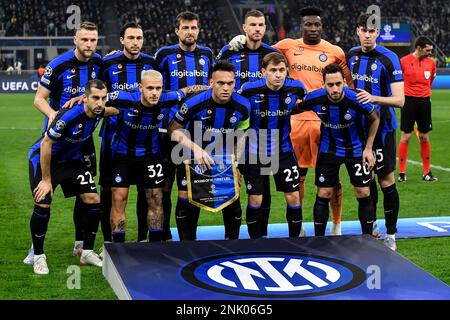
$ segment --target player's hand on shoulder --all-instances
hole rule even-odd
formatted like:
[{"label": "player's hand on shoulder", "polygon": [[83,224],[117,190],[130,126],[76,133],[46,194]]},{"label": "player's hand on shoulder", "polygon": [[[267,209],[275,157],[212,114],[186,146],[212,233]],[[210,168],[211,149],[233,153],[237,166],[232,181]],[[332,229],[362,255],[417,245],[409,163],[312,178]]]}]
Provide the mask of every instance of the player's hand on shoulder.
[{"label": "player's hand on shoulder", "polygon": [[83,100],[83,96],[82,95],[77,97],[72,98],[65,103],[62,108],[65,109],[67,108],[70,109],[76,104],[81,104]]},{"label": "player's hand on shoulder", "polygon": [[238,51],[245,47],[246,41],[246,36],[244,35],[236,35],[229,43],[230,49],[234,50],[232,51]]},{"label": "player's hand on shoulder", "polygon": [[363,104],[376,102],[374,96],[362,89],[357,88],[356,90],[358,91],[357,95],[356,95],[358,102],[362,103]]},{"label": "player's hand on shoulder", "polygon": [[110,52],[105,55],[105,57],[107,57],[115,54],[122,51],[118,50],[114,50]]}]

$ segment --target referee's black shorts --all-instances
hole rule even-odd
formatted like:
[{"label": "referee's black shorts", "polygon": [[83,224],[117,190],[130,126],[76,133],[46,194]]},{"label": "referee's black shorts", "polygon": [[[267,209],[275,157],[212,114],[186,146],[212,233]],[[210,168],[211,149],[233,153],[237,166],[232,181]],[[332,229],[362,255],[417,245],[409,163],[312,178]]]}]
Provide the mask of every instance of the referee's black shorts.
[{"label": "referee's black shorts", "polygon": [[417,97],[405,96],[405,103],[401,111],[401,130],[406,133],[411,133],[414,129],[414,124],[417,123],[418,128],[419,132],[423,133],[427,133],[432,130],[431,107],[431,102],[430,97],[422,98]]}]

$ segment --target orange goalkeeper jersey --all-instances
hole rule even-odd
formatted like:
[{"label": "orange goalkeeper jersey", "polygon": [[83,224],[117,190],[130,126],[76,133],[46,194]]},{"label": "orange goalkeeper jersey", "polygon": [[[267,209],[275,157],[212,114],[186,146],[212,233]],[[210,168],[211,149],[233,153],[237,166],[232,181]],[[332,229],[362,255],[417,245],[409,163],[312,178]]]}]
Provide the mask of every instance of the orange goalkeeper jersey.
[{"label": "orange goalkeeper jersey", "polygon": [[[352,77],[347,65],[344,52],[341,48],[322,39],[318,45],[308,45],[303,42],[303,39],[283,39],[273,46],[281,52],[287,59],[289,66],[289,71],[290,77],[301,81],[309,91],[315,90],[323,87],[322,72],[325,66],[334,63],[340,64],[344,71],[344,75],[348,85],[352,85]],[[310,111],[291,116],[292,120],[315,120],[320,121],[317,115],[311,111]]]}]

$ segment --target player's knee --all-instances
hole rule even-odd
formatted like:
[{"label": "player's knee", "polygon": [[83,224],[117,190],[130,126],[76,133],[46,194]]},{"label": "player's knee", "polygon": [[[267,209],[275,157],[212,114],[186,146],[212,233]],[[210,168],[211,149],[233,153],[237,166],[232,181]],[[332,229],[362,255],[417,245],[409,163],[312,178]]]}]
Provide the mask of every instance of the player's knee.
[{"label": "player's knee", "polygon": [[180,190],[178,193],[178,198],[185,199],[187,200],[188,198],[188,192],[186,191]]},{"label": "player's knee", "polygon": [[290,206],[299,206],[300,204],[300,197],[299,192],[295,191],[297,192],[293,192],[285,193],[285,197],[286,203]]},{"label": "player's knee", "polygon": [[248,200],[248,204],[252,206],[261,206],[263,197],[261,196],[263,195],[249,195]]},{"label": "player's knee", "polygon": [[33,217],[36,218],[40,219],[44,219],[48,221],[50,217],[50,207],[49,205],[45,205],[35,204],[34,206],[33,213]]},{"label": "player's knee", "polygon": [[333,188],[318,188],[317,195],[318,197],[328,199],[328,200],[331,199],[333,192]]},{"label": "player's knee", "polygon": [[411,133],[406,133],[402,132],[400,140],[403,142],[408,144],[411,137]]},{"label": "player's knee", "polygon": [[427,134],[420,133],[419,136],[420,141],[423,142],[428,142],[429,140],[429,135]]},{"label": "player's knee", "polygon": [[100,203],[100,196],[96,193],[86,193],[84,194],[80,194],[79,196],[84,203],[87,204],[93,204]]},{"label": "player's knee", "polygon": [[122,188],[113,188],[112,191],[112,197],[113,205],[115,202],[117,206],[118,203],[124,203],[127,199],[128,192]]},{"label": "player's knee", "polygon": [[395,179],[394,172],[392,172],[388,174],[380,177],[378,177],[379,184],[381,188],[386,188],[394,184],[395,183]]},{"label": "player's knee", "polygon": [[370,188],[368,187],[356,187],[355,190],[355,194],[357,198],[362,198],[369,197],[370,195]]}]

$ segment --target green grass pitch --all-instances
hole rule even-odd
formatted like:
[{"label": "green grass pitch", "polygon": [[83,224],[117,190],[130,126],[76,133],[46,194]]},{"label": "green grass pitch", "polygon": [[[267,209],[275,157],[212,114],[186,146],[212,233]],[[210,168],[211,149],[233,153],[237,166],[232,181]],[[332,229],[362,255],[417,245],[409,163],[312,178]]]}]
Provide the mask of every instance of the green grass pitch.
[{"label": "green grass pitch", "polygon": [[[68,277],[67,268],[71,265],[78,265],[79,259],[72,256],[74,229],[72,218],[73,199],[64,199],[59,188],[56,192],[45,245],[50,271],[49,276],[38,276],[33,274],[32,267],[24,265],[22,261],[30,245],[29,220],[33,205],[33,200],[29,189],[27,153],[31,144],[39,138],[43,117],[33,106],[33,94],[2,94],[0,98],[0,253],[0,299],[116,299],[114,293],[98,268],[84,266],[81,270],[81,288],[70,290],[67,286]],[[401,203],[400,218],[413,217],[446,216],[450,215],[450,174],[448,170],[432,169],[439,181],[432,183],[423,182],[421,178],[422,170],[420,165],[408,163],[407,169],[408,181],[398,185]],[[450,285],[450,238],[398,240],[398,249],[399,253],[440,279]],[[432,97],[433,129],[431,134],[432,164],[447,168],[450,168],[450,145],[448,138],[450,134],[450,91],[435,90]],[[357,203],[345,169],[340,173],[344,189],[343,212],[343,220],[357,220]],[[315,197],[314,172],[310,171],[307,182],[307,192],[303,211],[305,221],[312,221],[312,209]],[[126,241],[137,241],[136,218],[134,211],[136,194],[133,187],[127,209],[129,225]],[[285,222],[285,206],[282,194],[273,193],[270,223]],[[214,214],[201,211],[200,225],[222,225],[221,214]],[[417,139],[411,139],[409,151],[409,159],[421,162]],[[101,246],[102,239],[100,231],[95,249]],[[245,206],[247,198],[243,193],[241,205]],[[95,132],[97,151],[100,142]],[[382,212],[379,208],[378,217],[382,218]],[[171,226],[175,226],[173,217]],[[173,200],[177,197],[174,191]]]}]

